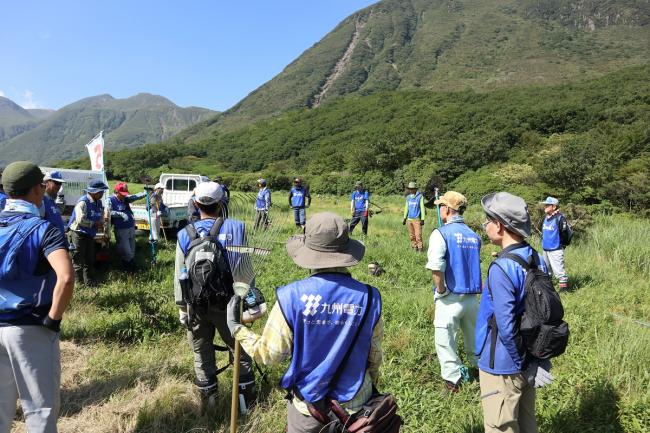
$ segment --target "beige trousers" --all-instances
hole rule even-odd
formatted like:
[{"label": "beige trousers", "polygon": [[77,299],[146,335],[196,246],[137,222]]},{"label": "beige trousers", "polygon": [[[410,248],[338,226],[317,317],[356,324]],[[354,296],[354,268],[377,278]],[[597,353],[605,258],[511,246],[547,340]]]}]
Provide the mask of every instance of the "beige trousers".
[{"label": "beige trousers", "polygon": [[419,250],[423,250],[422,233],[422,227],[420,223],[420,219],[414,219],[412,220],[407,220],[406,223],[411,243],[411,247]]},{"label": "beige trousers", "polygon": [[538,433],[535,415],[535,389],[529,385],[522,374],[504,375],[493,375],[480,370],[480,377],[481,399],[484,417],[484,427],[486,433]]}]

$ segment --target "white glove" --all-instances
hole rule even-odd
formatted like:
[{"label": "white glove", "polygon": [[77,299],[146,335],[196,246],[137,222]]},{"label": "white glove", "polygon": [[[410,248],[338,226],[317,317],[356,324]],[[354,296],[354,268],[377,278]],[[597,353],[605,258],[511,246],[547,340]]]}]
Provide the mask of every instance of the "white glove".
[{"label": "white glove", "polygon": [[162,216],[162,212],[161,211],[157,211],[156,214],[157,218],[158,217]]},{"label": "white glove", "polygon": [[539,388],[550,384],[555,379],[550,372],[552,365],[550,360],[540,360],[536,359],[531,361],[523,374],[529,384],[535,388]]},{"label": "white glove", "polygon": [[445,286],[445,292],[441,293],[438,292],[437,288],[434,288],[434,300],[435,300],[448,296],[451,292]]}]

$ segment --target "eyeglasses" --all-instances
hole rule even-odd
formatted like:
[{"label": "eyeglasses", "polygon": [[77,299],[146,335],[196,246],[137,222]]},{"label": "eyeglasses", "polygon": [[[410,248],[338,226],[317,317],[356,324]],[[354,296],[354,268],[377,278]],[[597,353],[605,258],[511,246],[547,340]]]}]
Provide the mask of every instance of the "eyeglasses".
[{"label": "eyeglasses", "polygon": [[495,222],[494,220],[490,220],[488,219],[481,224],[484,230],[486,229],[489,224]]}]

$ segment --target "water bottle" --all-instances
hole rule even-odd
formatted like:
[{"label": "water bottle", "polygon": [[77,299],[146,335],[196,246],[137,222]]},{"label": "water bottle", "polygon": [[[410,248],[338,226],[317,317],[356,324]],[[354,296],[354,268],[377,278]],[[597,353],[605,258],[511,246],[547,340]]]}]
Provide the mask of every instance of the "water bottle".
[{"label": "water bottle", "polygon": [[183,301],[182,300],[182,305],[185,305],[189,295],[190,285],[190,281],[188,271],[186,267],[184,267],[180,270],[179,281],[181,289],[181,293]]}]

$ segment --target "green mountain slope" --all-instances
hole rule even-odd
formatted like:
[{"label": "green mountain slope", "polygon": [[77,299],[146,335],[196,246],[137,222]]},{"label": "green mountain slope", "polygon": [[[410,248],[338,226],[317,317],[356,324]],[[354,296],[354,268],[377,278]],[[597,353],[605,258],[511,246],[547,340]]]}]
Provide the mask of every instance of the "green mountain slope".
[{"label": "green mountain slope", "polygon": [[215,114],[213,111],[197,107],[181,108],[161,96],[146,94],[139,94],[129,98],[116,99],[109,95],[101,95],[83,99],[67,106],[48,116],[46,120],[37,127],[10,140],[0,143],[0,163],[20,159],[27,159],[41,163],[77,157],[85,153],[84,145],[92,139],[100,130],[104,130],[107,149],[119,149],[137,146],[166,139],[185,128]]},{"label": "green mountain slope", "polygon": [[208,136],[217,129],[231,128],[261,118],[276,115],[290,109],[314,107],[342,96],[371,94],[379,91],[424,89],[438,91],[470,89],[483,91],[531,85],[546,85],[600,76],[625,66],[643,64],[650,60],[650,3],[644,0],[384,0],[350,16],[272,79],[223,114],[183,133],[178,137],[186,141]]},{"label": "green mountain slope", "polygon": [[36,116],[7,98],[0,96],[0,143],[31,129],[37,126],[40,121],[40,117]]},{"label": "green mountain slope", "polygon": [[[611,202],[626,208],[650,208],[650,80],[650,66],[628,68],[601,78],[560,85],[497,90],[492,92],[473,92],[392,91],[337,99],[317,110],[303,108],[186,144],[179,139],[106,155],[109,176],[134,181],[144,174],[156,176],[163,171],[197,172],[208,175],[222,174],[240,189],[253,188],[260,174],[270,180],[273,189],[287,188],[291,176],[305,175],[314,192],[340,194],[349,191],[355,180],[363,179],[375,193],[396,193],[402,191],[406,182],[415,179],[423,186],[429,183],[455,186],[474,198],[490,191],[508,188],[530,199],[550,194],[585,203]],[[73,162],[70,166],[87,167],[87,158]]]}]

